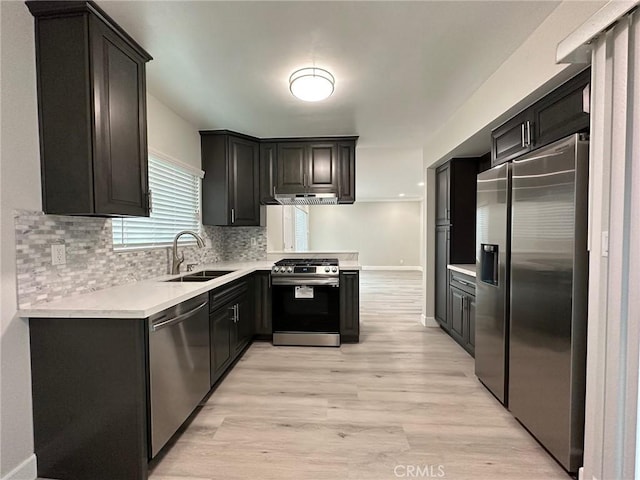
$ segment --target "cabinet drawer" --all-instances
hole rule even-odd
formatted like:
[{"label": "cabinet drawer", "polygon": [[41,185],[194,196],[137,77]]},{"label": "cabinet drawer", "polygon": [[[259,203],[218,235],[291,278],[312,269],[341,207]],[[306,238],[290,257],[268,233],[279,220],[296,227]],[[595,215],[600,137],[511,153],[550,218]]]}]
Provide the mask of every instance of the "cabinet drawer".
[{"label": "cabinet drawer", "polygon": [[456,288],[465,292],[466,293],[475,297],[475,281],[472,277],[450,270],[450,286]]},{"label": "cabinet drawer", "polygon": [[244,293],[248,290],[248,284],[246,280],[242,280],[237,282],[214,289],[210,293],[210,312],[212,312],[234,298]]}]

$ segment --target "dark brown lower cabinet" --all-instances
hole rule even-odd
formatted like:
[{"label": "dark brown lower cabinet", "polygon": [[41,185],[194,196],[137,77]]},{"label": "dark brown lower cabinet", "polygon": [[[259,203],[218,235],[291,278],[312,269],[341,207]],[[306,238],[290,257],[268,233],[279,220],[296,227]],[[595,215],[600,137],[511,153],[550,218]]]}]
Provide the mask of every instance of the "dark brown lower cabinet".
[{"label": "dark brown lower cabinet", "polygon": [[448,296],[448,286],[449,282],[447,266],[449,263],[449,244],[450,226],[437,226],[435,237],[435,318],[445,331],[450,331],[450,321],[447,314]]},{"label": "dark brown lower cabinet", "polygon": [[272,323],[271,290],[271,274],[267,271],[259,271],[254,274],[254,311],[255,321],[254,325],[256,338],[260,340],[268,340],[272,339]]},{"label": "dark brown lower cabinet", "polygon": [[340,272],[340,339],[341,343],[358,343],[360,330],[359,327],[359,271],[355,270],[344,270]]},{"label": "dark brown lower cabinet", "polygon": [[115,479],[146,480],[148,473],[148,423],[147,378],[148,325],[146,319],[80,319],[58,318],[36,319],[29,319],[34,427],[34,445],[38,463],[38,477],[71,480],[111,480]]},{"label": "dark brown lower cabinet", "polygon": [[231,304],[219,307],[210,314],[211,362],[211,385],[213,386],[222,375],[231,361],[231,332],[234,315],[234,311]]},{"label": "dark brown lower cabinet", "polygon": [[448,298],[448,318],[450,327],[449,334],[455,340],[473,356],[475,344],[475,280],[471,277],[458,272],[450,271],[450,280]]},{"label": "dark brown lower cabinet", "polygon": [[220,379],[228,368],[238,357],[251,340],[254,332],[254,311],[252,297],[251,279],[243,279],[225,286],[221,287],[210,292],[210,327],[211,383],[212,387]]}]

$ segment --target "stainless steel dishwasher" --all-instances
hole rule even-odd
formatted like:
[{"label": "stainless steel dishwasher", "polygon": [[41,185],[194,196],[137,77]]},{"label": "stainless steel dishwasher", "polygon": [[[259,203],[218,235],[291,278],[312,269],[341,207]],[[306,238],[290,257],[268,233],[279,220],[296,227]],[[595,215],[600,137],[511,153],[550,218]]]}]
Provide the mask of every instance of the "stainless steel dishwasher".
[{"label": "stainless steel dishwasher", "polygon": [[150,405],[151,415],[151,451],[153,458],[188,417],[210,389],[210,349],[208,299],[208,294],[203,294],[157,314],[149,318]]}]

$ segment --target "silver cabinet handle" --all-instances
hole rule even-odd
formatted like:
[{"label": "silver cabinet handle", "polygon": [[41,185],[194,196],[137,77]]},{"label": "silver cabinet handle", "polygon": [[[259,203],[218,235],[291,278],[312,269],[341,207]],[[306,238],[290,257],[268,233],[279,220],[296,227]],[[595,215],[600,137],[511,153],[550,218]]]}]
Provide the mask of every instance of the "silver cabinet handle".
[{"label": "silver cabinet handle", "polygon": [[235,310],[235,320],[237,324],[239,321],[239,304],[237,304],[234,306]]},{"label": "silver cabinet handle", "polygon": [[307,185],[307,174],[303,174],[303,186],[306,187]]},{"label": "silver cabinet handle", "polygon": [[523,148],[526,147],[525,140],[525,125],[523,122],[521,125],[521,145]]},{"label": "silver cabinet handle", "polygon": [[148,210],[150,214],[153,210],[152,194],[152,190],[149,190],[147,196],[148,194]]},{"label": "silver cabinet handle", "polygon": [[151,331],[154,332],[159,330],[181,322],[185,320],[189,317],[193,315],[207,305],[207,300],[193,309],[189,311],[172,318],[152,325],[151,327]]},{"label": "silver cabinet handle", "polygon": [[358,275],[358,272],[356,271],[344,271],[344,270],[340,272],[345,275]]},{"label": "silver cabinet handle", "polygon": [[231,210],[231,223],[234,224],[235,222],[235,210],[233,207]]},{"label": "silver cabinet handle", "polygon": [[462,284],[466,286],[475,287],[475,285],[473,284],[457,278],[455,278],[454,281],[455,281]]},{"label": "silver cabinet handle", "polygon": [[527,121],[526,124],[526,146],[530,146],[531,144],[531,125],[530,121]]},{"label": "silver cabinet handle", "polygon": [[275,197],[276,195],[276,187],[277,186],[273,185],[273,195],[271,196]]}]

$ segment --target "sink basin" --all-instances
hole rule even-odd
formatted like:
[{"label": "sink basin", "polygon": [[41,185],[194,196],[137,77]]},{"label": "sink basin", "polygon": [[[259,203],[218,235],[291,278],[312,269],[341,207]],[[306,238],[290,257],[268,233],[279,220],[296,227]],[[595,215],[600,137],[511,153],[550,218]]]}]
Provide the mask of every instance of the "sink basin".
[{"label": "sink basin", "polygon": [[203,277],[215,278],[235,272],[233,271],[229,271],[207,270],[198,272],[189,274],[186,277],[200,278]]},{"label": "sink basin", "polygon": [[180,277],[167,280],[165,282],[203,282],[211,280],[234,272],[232,271],[223,271],[205,270]]}]

